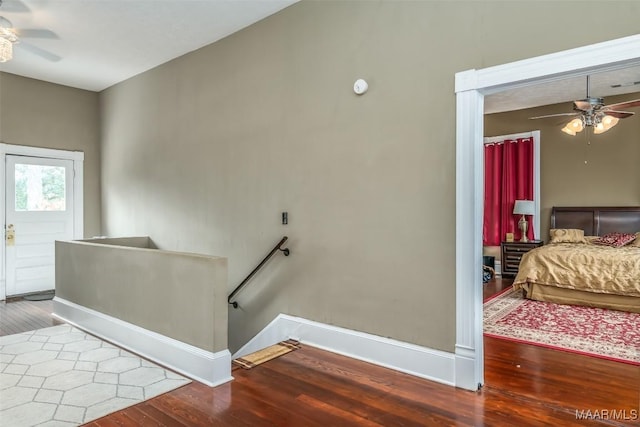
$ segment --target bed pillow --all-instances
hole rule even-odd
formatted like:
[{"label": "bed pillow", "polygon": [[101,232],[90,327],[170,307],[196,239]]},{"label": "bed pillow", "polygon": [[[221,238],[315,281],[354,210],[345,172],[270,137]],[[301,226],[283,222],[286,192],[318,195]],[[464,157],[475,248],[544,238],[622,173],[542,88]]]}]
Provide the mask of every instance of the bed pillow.
[{"label": "bed pillow", "polygon": [[630,243],[636,239],[636,234],[630,233],[625,233],[613,232],[604,235],[598,239],[594,240],[593,243],[601,245],[616,247],[620,247],[626,245]]},{"label": "bed pillow", "polygon": [[551,229],[550,232],[551,243],[586,243],[584,235],[584,231],[581,229]]}]

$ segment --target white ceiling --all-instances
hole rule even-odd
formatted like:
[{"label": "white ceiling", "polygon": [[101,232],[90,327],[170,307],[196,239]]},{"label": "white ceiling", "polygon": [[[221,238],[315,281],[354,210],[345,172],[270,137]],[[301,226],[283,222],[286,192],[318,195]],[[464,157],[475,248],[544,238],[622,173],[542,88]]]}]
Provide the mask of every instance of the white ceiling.
[{"label": "white ceiling", "polygon": [[[88,90],[99,91],[182,55],[214,42],[256,22],[298,1],[294,0],[0,0],[0,16],[6,18],[18,29],[46,29],[54,34],[56,38],[35,38],[25,37],[16,45],[13,60],[0,65],[1,71]],[[586,94],[586,78],[577,78],[489,95],[485,99],[485,113],[492,113],[552,104],[585,98]],[[640,85],[611,88],[611,84],[624,84],[640,81],[640,67],[606,73],[594,74],[591,79],[591,95],[602,97],[640,91]],[[45,52],[45,56],[56,56],[61,59],[55,62],[33,52]]]},{"label": "white ceiling", "polygon": [[[494,113],[573,101],[586,98],[587,92],[587,82],[586,77],[577,77],[544,84],[506,91],[486,96],[485,101],[485,113]],[[590,74],[590,97],[604,97],[605,104],[609,103],[605,97],[636,92],[640,92],[640,67],[633,67],[607,72]],[[567,107],[567,112],[571,112],[571,103]],[[621,85],[621,87],[611,87],[614,85]]]},{"label": "white ceiling", "polygon": [[[175,58],[214,42],[256,22],[294,3],[299,0],[2,0],[0,15],[10,21],[15,29],[47,29],[55,34],[57,38],[37,38],[23,37],[22,44],[15,45],[14,60],[0,64],[0,70],[19,75],[69,86],[95,91],[99,91]],[[38,48],[62,59],[51,61],[33,53]]]}]

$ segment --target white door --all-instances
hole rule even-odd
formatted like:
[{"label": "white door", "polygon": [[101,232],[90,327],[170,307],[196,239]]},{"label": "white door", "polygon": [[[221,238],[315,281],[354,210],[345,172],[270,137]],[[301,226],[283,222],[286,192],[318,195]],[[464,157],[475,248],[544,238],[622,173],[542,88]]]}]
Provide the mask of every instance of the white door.
[{"label": "white door", "polygon": [[6,291],[7,296],[55,289],[55,240],[73,240],[74,213],[73,196],[73,160],[6,155],[5,221]]}]

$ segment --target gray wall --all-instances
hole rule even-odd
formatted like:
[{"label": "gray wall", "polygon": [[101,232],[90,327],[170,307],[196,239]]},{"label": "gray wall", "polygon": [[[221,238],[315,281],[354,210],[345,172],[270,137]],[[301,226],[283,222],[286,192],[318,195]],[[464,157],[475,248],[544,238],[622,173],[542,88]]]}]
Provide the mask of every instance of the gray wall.
[{"label": "gray wall", "polygon": [[0,72],[0,141],[8,144],[78,151],[84,152],[84,236],[100,235],[101,222],[100,191],[100,121],[98,93],[68,87]]},{"label": "gray wall", "polygon": [[[584,1],[577,9],[574,2],[303,1],[232,36],[114,86],[101,94],[103,127],[102,142],[103,232],[108,235],[150,235],[160,248],[228,256],[230,289],[240,282],[284,234],[290,236],[291,257],[275,257],[238,299],[243,309],[230,311],[230,349],[237,349],[281,312],[452,352],[455,344],[455,72],[494,65],[637,33],[640,2],[618,2],[602,14],[602,3]],[[368,79],[370,91],[360,98],[351,92],[355,78]],[[280,211],[289,211],[289,226],[280,225]],[[590,31],[573,31],[576,23]]]},{"label": "gray wall", "polygon": [[[551,211],[552,206],[640,206],[640,169],[637,164],[640,159],[640,111],[634,109],[638,114],[619,121],[618,125],[603,134],[597,135],[589,134],[584,131],[575,136],[569,136],[559,130],[568,119],[547,119],[531,121],[529,117],[551,114],[571,112],[571,102],[549,106],[488,115],[485,116],[485,135],[493,136],[537,130],[541,132],[540,159],[541,237],[547,242]],[[625,95],[606,97],[604,103],[609,104],[640,98],[640,92]]]}]

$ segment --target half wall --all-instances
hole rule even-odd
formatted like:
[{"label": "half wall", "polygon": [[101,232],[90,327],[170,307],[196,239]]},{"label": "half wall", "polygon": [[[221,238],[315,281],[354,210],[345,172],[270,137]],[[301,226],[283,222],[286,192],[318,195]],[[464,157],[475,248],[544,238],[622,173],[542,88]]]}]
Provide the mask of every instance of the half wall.
[{"label": "half wall", "polygon": [[56,241],[56,296],[54,302],[54,315],[68,322],[210,385],[215,385],[230,379],[230,355],[227,349],[227,259],[213,256],[158,250],[149,237],[127,237],[79,241]]}]

